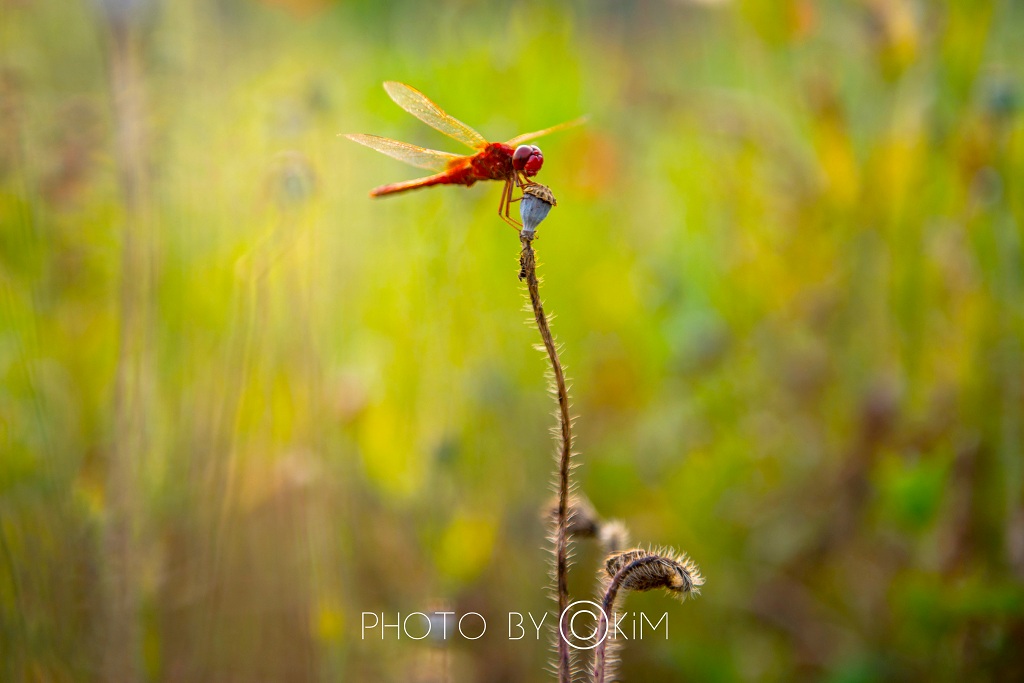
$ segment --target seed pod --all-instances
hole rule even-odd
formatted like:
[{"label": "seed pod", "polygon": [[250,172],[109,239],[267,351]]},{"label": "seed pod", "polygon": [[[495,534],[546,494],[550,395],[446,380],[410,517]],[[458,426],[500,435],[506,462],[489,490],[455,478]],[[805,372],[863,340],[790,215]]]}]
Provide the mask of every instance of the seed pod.
[{"label": "seed pod", "polygon": [[520,214],[523,225],[522,232],[526,235],[532,237],[537,227],[547,216],[551,208],[557,204],[552,192],[547,186],[536,184],[528,184],[523,189],[523,195],[520,205]]}]

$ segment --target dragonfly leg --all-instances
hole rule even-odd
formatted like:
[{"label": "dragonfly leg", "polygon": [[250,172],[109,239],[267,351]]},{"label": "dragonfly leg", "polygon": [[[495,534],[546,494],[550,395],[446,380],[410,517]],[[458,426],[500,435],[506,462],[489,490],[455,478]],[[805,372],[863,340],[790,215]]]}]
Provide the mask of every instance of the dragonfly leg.
[{"label": "dragonfly leg", "polygon": [[506,180],[505,185],[502,191],[502,198],[498,209],[498,213],[501,218],[518,232],[522,229],[522,225],[518,222],[511,218],[510,213],[511,204],[514,200],[512,199],[513,183],[511,180]]},{"label": "dragonfly leg", "polygon": [[509,192],[509,203],[514,203],[522,200],[523,196],[524,196],[523,191],[526,187],[537,184],[536,183],[523,175],[517,172],[515,176],[515,183],[520,190],[520,196],[516,198],[512,198],[512,191]]},{"label": "dragonfly leg", "polygon": [[517,172],[515,176],[515,184],[520,190],[520,196],[516,198],[512,198],[512,191],[509,192],[509,203],[514,203],[522,200],[523,196],[523,191],[527,186],[535,184],[534,182]]},{"label": "dragonfly leg", "polygon": [[521,172],[516,172],[516,181],[520,189],[524,189],[529,186],[538,184],[530,178],[526,176]]}]

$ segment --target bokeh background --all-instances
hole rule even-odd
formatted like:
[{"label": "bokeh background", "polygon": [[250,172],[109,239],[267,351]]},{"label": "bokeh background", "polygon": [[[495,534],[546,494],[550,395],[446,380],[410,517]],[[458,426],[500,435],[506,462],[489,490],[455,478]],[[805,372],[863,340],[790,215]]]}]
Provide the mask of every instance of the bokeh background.
[{"label": "bokeh background", "polygon": [[[454,152],[463,151],[392,104],[379,84],[391,78],[412,84],[489,138],[499,140],[589,113],[588,125],[540,140],[547,162],[539,177],[560,199],[537,242],[545,297],[573,384],[582,488],[603,516],[624,520],[636,541],[687,550],[708,577],[703,596],[681,605],[660,595],[630,595],[626,609],[670,616],[670,636],[626,645],[623,681],[1022,681],[1024,630],[1024,118],[1024,5],[1007,0],[521,2],[262,0],[0,0],[0,679],[7,681],[547,681],[548,642],[508,641],[505,614],[549,609],[544,526],[539,515],[552,480],[551,401],[518,279],[518,238],[495,215],[500,186],[437,188],[379,201],[366,197],[371,186],[417,176],[417,171],[336,136],[345,132],[375,133]],[[360,639],[360,614],[433,610],[486,614],[489,633],[476,642]],[[580,544],[572,584],[574,597],[591,597],[598,552]]]}]

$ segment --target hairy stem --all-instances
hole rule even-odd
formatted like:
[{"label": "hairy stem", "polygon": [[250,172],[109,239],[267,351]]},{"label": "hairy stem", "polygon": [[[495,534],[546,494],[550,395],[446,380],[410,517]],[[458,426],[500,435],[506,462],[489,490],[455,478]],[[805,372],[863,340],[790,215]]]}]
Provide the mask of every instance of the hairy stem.
[{"label": "hairy stem", "polygon": [[[596,633],[598,637],[609,628],[608,618],[612,616],[619,589],[625,577],[642,565],[660,562],[661,558],[655,555],[650,555],[638,559],[622,567],[611,580],[604,594],[602,602],[602,612],[599,616],[599,621]],[[604,683],[607,673],[607,650],[608,642],[611,638],[611,634],[607,634],[598,645],[595,653],[593,675],[593,683]]]},{"label": "hairy stem", "polygon": [[[526,281],[534,317],[553,371],[559,408],[560,436],[558,459],[558,502],[554,549],[559,621],[569,604],[567,580],[568,567],[567,548],[568,537],[567,528],[570,467],[572,448],[571,419],[569,412],[569,400],[563,371],[543,307],[539,291],[539,284],[536,273],[536,261],[532,243],[533,236],[521,234],[520,277]],[[559,628],[557,635],[558,662],[557,667],[559,683],[571,683],[571,665],[568,645]]]}]

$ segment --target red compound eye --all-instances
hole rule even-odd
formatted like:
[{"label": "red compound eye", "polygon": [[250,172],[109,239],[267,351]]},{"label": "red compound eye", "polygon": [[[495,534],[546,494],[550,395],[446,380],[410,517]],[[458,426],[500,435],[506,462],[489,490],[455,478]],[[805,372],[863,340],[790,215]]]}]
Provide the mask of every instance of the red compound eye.
[{"label": "red compound eye", "polygon": [[520,145],[515,151],[513,155],[513,166],[516,170],[521,171],[528,176],[533,176],[539,171],[543,164],[543,155],[537,146],[529,145]]}]

